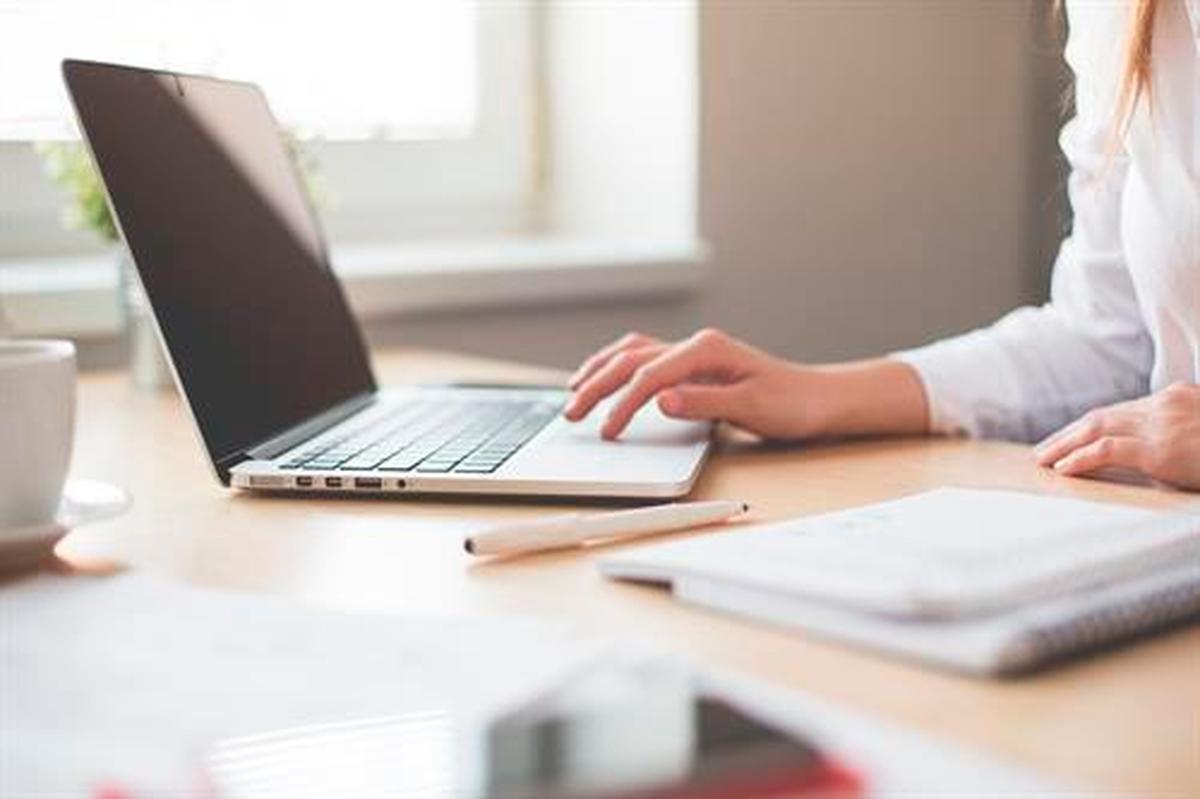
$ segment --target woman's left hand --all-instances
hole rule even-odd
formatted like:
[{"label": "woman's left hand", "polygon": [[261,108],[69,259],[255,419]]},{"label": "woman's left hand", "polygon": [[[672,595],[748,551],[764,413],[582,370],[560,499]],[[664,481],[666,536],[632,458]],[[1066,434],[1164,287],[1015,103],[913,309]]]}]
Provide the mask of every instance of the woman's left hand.
[{"label": "woman's left hand", "polygon": [[1185,489],[1200,490],[1200,386],[1180,383],[1143,398],[1095,410],[1042,441],[1034,450],[1039,464],[1066,475],[1079,475],[1106,468],[1133,469],[1161,482]]}]

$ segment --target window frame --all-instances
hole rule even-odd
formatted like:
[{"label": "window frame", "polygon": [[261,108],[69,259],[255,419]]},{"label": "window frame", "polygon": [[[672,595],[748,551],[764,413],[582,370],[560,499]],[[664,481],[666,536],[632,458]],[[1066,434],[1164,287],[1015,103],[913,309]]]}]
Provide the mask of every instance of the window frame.
[{"label": "window frame", "polygon": [[489,0],[478,5],[478,112],[475,130],[467,137],[436,140],[313,141],[308,144],[335,196],[320,211],[333,247],[410,241],[527,235],[539,232],[542,183],[539,178],[541,96],[537,0]]},{"label": "window frame", "polygon": [[[341,235],[331,242],[331,257],[355,314],[365,323],[402,314],[571,304],[688,295],[707,284],[710,251],[699,229],[699,0],[677,0],[664,4],[581,4],[568,0],[496,0],[525,9],[529,84],[525,88],[533,111],[521,171],[530,181],[524,188],[524,202],[506,209],[482,201],[476,221],[492,219],[475,234],[435,233],[423,239]],[[120,330],[120,310],[116,301],[116,255],[87,240],[82,256],[0,257],[0,312],[7,311],[10,333],[108,339]],[[404,213],[430,213],[417,198],[400,196],[377,208],[381,230],[411,232]],[[450,221],[467,213],[464,201],[448,190],[438,205]],[[419,148],[411,151],[428,167],[438,162]],[[6,174],[4,146],[0,145],[0,180]],[[321,213],[336,228],[336,210]],[[362,176],[363,181],[378,181],[378,169]]]},{"label": "window frame", "polygon": [[[538,228],[537,133],[538,104],[536,0],[501,0],[478,4],[478,110],[475,129],[467,135],[437,139],[317,139],[304,143],[316,163],[318,181],[327,189],[319,213],[332,246],[337,246],[532,233]],[[54,255],[66,257],[102,252],[112,247],[89,232],[69,230],[63,227],[62,193],[46,175],[31,141],[0,141],[0,260]]]}]

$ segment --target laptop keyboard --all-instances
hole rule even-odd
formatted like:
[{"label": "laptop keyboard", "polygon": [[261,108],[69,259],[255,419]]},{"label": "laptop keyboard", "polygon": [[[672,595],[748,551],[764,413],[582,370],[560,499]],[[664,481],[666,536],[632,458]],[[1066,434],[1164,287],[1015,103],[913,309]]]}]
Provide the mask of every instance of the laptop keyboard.
[{"label": "laptop keyboard", "polygon": [[462,401],[415,401],[401,406],[392,413],[363,429],[349,432],[345,436],[297,451],[279,466],[285,469],[318,470],[373,470],[402,472],[483,474],[493,472],[558,415],[559,405],[540,400],[521,400],[485,399]]}]

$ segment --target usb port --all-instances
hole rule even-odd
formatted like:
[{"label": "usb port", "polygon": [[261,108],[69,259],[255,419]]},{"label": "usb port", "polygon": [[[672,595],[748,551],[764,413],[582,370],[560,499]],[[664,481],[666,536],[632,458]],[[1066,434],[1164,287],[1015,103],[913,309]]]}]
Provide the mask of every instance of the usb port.
[{"label": "usb port", "polygon": [[354,478],[354,485],[356,488],[377,489],[382,488],[382,478]]},{"label": "usb port", "polygon": [[324,477],[324,483],[327,488],[341,488],[343,482],[341,477]]},{"label": "usb port", "polygon": [[297,476],[295,479],[295,483],[297,487],[311,487],[313,484],[313,478],[310,476]]}]

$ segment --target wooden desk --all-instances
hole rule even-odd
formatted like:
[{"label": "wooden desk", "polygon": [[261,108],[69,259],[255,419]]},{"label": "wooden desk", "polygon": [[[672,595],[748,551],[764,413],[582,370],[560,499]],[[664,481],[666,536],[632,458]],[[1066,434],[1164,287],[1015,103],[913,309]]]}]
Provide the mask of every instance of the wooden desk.
[{"label": "wooden desk", "polygon": [[[594,550],[556,553],[503,563],[474,562],[459,548],[462,531],[485,520],[542,515],[548,508],[531,503],[266,498],[232,493],[215,484],[178,398],[137,393],[122,373],[83,378],[74,473],[118,482],[134,490],[136,505],[123,519],[75,532],[61,543],[58,552],[77,565],[107,558],[192,581],[272,592],[323,605],[402,612],[455,613],[510,609],[568,618],[592,628],[650,636],[698,658],[820,695],[856,709],[948,737],[1090,787],[1139,796],[1200,796],[1200,627],[1194,626],[1097,658],[1015,682],[989,682],[947,675],[766,627],[740,622],[674,603],[663,591],[605,581],[593,569]],[[785,449],[725,445],[714,458],[697,487],[696,496],[746,498],[761,519],[779,519],[862,503],[946,484],[1001,487],[1164,507],[1189,499],[1180,493],[1056,477],[1033,467],[1026,448],[1007,444],[936,440],[867,442]],[[448,356],[394,352],[379,358],[377,368],[382,380],[458,378],[545,379],[554,373]]]}]

